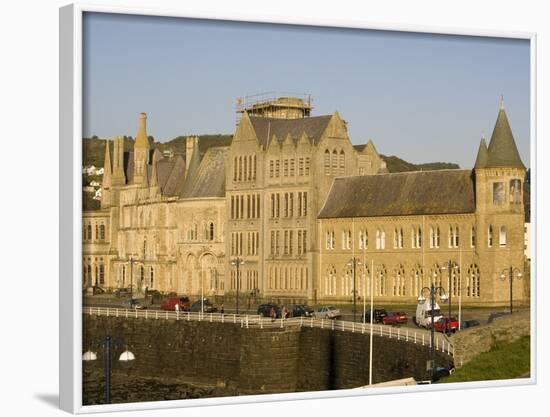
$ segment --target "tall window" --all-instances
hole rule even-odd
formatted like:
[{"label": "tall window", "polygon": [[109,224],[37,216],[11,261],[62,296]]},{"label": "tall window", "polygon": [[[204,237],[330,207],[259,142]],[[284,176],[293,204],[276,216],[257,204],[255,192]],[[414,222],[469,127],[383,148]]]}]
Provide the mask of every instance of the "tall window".
[{"label": "tall window", "polygon": [[449,241],[449,248],[458,248],[459,244],[459,230],[458,226],[450,226],[449,229],[449,237],[448,235]]},{"label": "tall window", "polygon": [[396,296],[404,296],[405,294],[406,289],[405,276],[403,265],[399,264],[396,268],[395,273],[393,291],[393,295]]},{"label": "tall window", "polygon": [[150,288],[153,288],[154,286],[154,268],[152,267],[150,267],[150,277],[149,284]]},{"label": "tall window", "polygon": [[[308,176],[310,175],[310,159],[308,156],[305,160],[305,175]],[[306,268],[306,272],[307,274],[307,270]]]},{"label": "tall window", "polygon": [[422,246],[422,232],[421,228],[417,226],[413,226],[411,236],[411,247],[414,248],[421,248]]},{"label": "tall window", "polygon": [[499,245],[500,247],[504,247],[508,244],[507,243],[506,229],[504,225],[501,225],[499,229]]},{"label": "tall window", "polygon": [[105,285],[105,267],[103,263],[100,263],[99,266],[99,285]]},{"label": "tall window", "polygon": [[299,158],[298,167],[298,174],[299,176],[303,176],[304,174],[304,158]]},{"label": "tall window", "polygon": [[342,175],[345,173],[345,154],[343,150],[341,150],[339,156],[339,174]]},{"label": "tall window", "polygon": [[343,231],[342,232],[342,249],[346,250],[347,249],[351,249],[351,239],[352,239],[350,230],[345,230]]},{"label": "tall window", "polygon": [[394,248],[403,248],[403,229],[401,228],[395,228],[394,231]]},{"label": "tall window", "polygon": [[368,247],[368,233],[367,229],[363,229],[359,231],[359,249],[367,249]]},{"label": "tall window", "polygon": [[510,202],[515,204],[519,204],[522,203],[522,196],[521,191],[522,193],[521,184],[521,180],[517,179],[512,179],[510,182]]},{"label": "tall window", "polygon": [[480,272],[478,266],[475,264],[471,264],[468,270],[468,275],[466,293],[467,297],[480,297]]},{"label": "tall window", "polygon": [[242,179],[242,158],[243,157],[239,156],[238,163],[238,181],[241,181]]},{"label": "tall window", "polygon": [[103,224],[102,223],[99,227],[99,239],[101,240],[105,240],[105,225]]},{"label": "tall window", "polygon": [[275,177],[278,178],[280,177],[280,160],[276,160],[275,163]]},{"label": "tall window", "polygon": [[386,286],[387,276],[387,271],[385,265],[384,266],[383,264],[378,266],[377,273],[377,281],[374,283],[376,284],[375,293],[377,295],[382,296],[386,295],[387,285]]},{"label": "tall window", "polygon": [[377,229],[376,234],[376,249],[385,249],[385,231],[382,229]]},{"label": "tall window", "polygon": [[506,201],[506,195],[505,184],[507,183],[501,182],[497,182],[493,183],[493,204],[498,205],[504,204]]},{"label": "tall window", "polygon": [[294,207],[294,194],[292,191],[289,195],[289,217],[294,217],[294,211],[293,213]]},{"label": "tall window", "polygon": [[331,172],[333,176],[334,175],[338,174],[338,155],[337,150],[333,150],[331,161],[332,168]]},{"label": "tall window", "polygon": [[214,240],[214,223],[212,222],[210,222],[209,227],[209,240],[212,241]]},{"label": "tall window", "polygon": [[488,247],[492,247],[493,245],[493,227],[494,226],[490,225],[488,227]]},{"label": "tall window", "polygon": [[238,169],[238,160],[236,156],[234,157],[233,168],[234,169],[233,176],[233,180],[236,181],[237,181],[238,175],[237,177]]},{"label": "tall window", "polygon": [[472,226],[470,232],[470,244],[471,248],[474,248],[476,245],[476,239],[475,228],[476,227]]},{"label": "tall window", "polygon": [[291,159],[290,160],[290,177],[294,177],[295,175],[295,159],[293,158]]},{"label": "tall window", "polygon": [[330,175],[330,151],[327,149],[326,148],[324,155],[324,167],[325,175]]},{"label": "tall window", "polygon": [[288,177],[289,175],[289,161],[288,159],[284,159],[283,164],[283,175],[284,177]]},{"label": "tall window", "polygon": [[438,226],[435,227],[431,226],[430,229],[430,248],[439,248],[440,244],[440,230]]},{"label": "tall window", "polygon": [[274,177],[274,160],[270,160],[269,163],[269,177],[272,178]]}]

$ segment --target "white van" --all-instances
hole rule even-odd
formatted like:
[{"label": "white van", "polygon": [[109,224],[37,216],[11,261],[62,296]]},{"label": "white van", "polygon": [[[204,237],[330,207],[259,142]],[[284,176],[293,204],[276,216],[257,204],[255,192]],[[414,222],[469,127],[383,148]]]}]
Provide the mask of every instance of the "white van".
[{"label": "white van", "polygon": [[[415,324],[421,327],[428,329],[431,327],[431,300],[427,299],[417,305],[416,315],[414,319]],[[439,305],[434,301],[434,323],[443,317],[441,313]]]}]

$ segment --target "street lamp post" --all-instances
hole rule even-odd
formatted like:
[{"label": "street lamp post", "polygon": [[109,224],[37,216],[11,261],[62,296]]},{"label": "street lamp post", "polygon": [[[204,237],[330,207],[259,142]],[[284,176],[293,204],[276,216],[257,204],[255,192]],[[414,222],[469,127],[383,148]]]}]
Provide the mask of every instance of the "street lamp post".
[{"label": "street lamp post", "polygon": [[421,303],[425,302],[426,300],[423,294],[425,291],[429,291],[430,297],[430,315],[431,319],[430,332],[431,341],[430,345],[431,371],[431,381],[435,381],[435,330],[434,321],[435,315],[434,311],[435,305],[435,298],[438,293],[442,303],[446,302],[448,298],[443,287],[436,287],[432,282],[431,287],[423,287],[420,291],[418,302]]},{"label": "street lamp post", "polygon": [[357,265],[361,265],[361,263],[358,258],[354,257],[347,263],[347,266],[351,266],[353,269],[353,320],[355,323],[356,319],[356,269]]},{"label": "street lamp post", "polygon": [[245,263],[243,259],[238,257],[231,261],[231,265],[236,266],[236,313],[239,314],[239,297],[240,277],[240,266],[244,264]]},{"label": "street lamp post", "polygon": [[444,264],[441,269],[443,270],[447,269],[448,271],[448,294],[449,314],[449,319],[451,318],[452,312],[452,269],[456,270],[458,269],[458,265],[454,262],[452,260],[448,260],[446,267]]},{"label": "street lamp post", "polygon": [[[106,405],[111,403],[112,368],[112,358],[113,340],[111,336],[107,335],[103,341],[104,365],[105,389],[104,395]],[[119,360],[121,362],[129,362],[135,360],[135,355],[126,348],[124,352],[120,355]],[[89,350],[83,354],[82,359],[85,362],[89,362],[97,360],[97,354]]]},{"label": "street lamp post", "polygon": [[522,273],[519,269],[512,266],[508,267],[510,268],[505,268],[501,273],[500,277],[503,281],[507,279],[509,279],[510,287],[509,289],[510,293],[510,314],[514,313],[513,312],[513,282],[514,278],[517,279],[521,279],[523,274]]}]

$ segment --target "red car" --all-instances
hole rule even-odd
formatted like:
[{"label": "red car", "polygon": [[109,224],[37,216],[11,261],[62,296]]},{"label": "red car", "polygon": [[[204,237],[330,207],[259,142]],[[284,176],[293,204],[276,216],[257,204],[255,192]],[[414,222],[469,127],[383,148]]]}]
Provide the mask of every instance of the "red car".
[{"label": "red car", "polygon": [[175,306],[178,305],[180,311],[185,311],[189,310],[190,306],[190,301],[189,297],[185,296],[178,297],[170,297],[165,300],[161,305],[161,310],[173,311],[175,310]]},{"label": "red car", "polygon": [[441,332],[444,333],[454,333],[458,330],[459,326],[459,323],[457,319],[453,317],[449,318],[450,317],[443,317],[434,323],[434,327],[435,331]]},{"label": "red car", "polygon": [[383,317],[382,322],[386,325],[395,325],[406,324],[408,320],[407,316],[405,312],[390,312],[387,316]]}]

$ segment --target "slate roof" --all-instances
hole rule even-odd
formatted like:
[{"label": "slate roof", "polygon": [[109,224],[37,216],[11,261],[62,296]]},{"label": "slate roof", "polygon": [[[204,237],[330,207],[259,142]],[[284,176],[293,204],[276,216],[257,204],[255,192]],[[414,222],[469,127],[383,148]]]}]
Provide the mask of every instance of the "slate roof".
[{"label": "slate roof", "polygon": [[338,218],[417,215],[475,213],[475,200],[474,183],[471,170],[456,170],[421,171],[335,178],[325,204],[320,213],[318,218]]},{"label": "slate roof", "polygon": [[486,168],[501,167],[510,167],[525,168],[518,151],[516,145],[508,120],[506,113],[502,105],[501,106],[488,148],[488,154]]},{"label": "slate roof", "polygon": [[249,116],[250,120],[255,131],[260,144],[265,148],[269,144],[269,139],[275,135],[279,141],[283,141],[289,133],[294,140],[298,140],[304,133],[313,140],[314,145],[318,143],[332,116],[326,114],[325,116],[309,117],[297,119],[283,119]]},{"label": "slate roof", "polygon": [[474,167],[477,168],[485,168],[487,164],[488,155],[488,151],[486,143],[485,138],[482,138],[480,142],[480,146],[479,147],[477,156]]},{"label": "slate roof", "polygon": [[227,147],[210,147],[206,152],[197,169],[192,171],[179,194],[183,198],[220,197],[225,197],[225,158],[229,148]]}]

